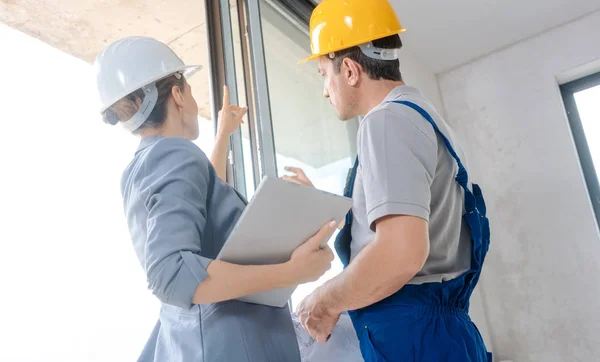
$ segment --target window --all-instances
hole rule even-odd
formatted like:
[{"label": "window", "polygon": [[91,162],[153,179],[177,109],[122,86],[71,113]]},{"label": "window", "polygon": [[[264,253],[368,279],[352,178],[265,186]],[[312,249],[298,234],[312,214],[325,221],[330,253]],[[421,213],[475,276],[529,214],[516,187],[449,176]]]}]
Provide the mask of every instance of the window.
[{"label": "window", "polygon": [[[220,84],[233,84],[240,105],[249,105],[256,113],[234,138],[229,180],[251,198],[260,173],[283,174],[283,166],[302,166],[318,187],[341,194],[346,173],[355,155],[356,121],[340,122],[322,94],[322,82],[314,64],[298,66],[297,61],[309,54],[307,17],[308,1],[260,0],[264,18],[258,17],[258,3],[239,0],[191,1],[183,12],[171,3],[159,2],[147,6],[129,2],[64,4],[44,2],[7,4],[5,21],[15,19],[11,25],[39,39],[0,24],[3,52],[0,61],[3,136],[0,143],[2,204],[0,276],[5,296],[0,310],[1,336],[0,361],[30,362],[128,361],[137,359],[159,315],[159,302],[146,287],[145,276],[133,251],[122,207],[118,182],[139,141],[122,130],[102,124],[97,111],[93,59],[106,44],[129,35],[148,35],[168,44],[187,63],[204,66],[190,81],[200,112],[200,138],[195,142],[209,155],[214,145],[214,119],[220,99]],[[293,298],[294,305],[325,280],[342,270],[340,261],[321,281],[300,287]],[[243,47],[245,40],[258,34],[264,31],[264,51],[256,45]],[[219,15],[205,18],[205,8]],[[26,21],[32,13],[38,21]]]},{"label": "window", "polygon": [[600,187],[597,176],[600,166],[600,72],[581,79],[562,85],[561,90],[569,121],[571,127],[587,185],[597,220],[600,225]]},{"label": "window", "polygon": [[[339,120],[335,110],[323,96],[323,80],[318,72],[316,62],[298,65],[298,61],[310,55],[308,24],[294,14],[294,10],[270,0],[260,0],[260,6],[271,112],[277,172],[280,176],[285,174],[284,166],[302,167],[317,188],[342,195],[347,174],[353,163],[356,156],[356,139],[358,128],[358,119],[343,122]],[[292,297],[292,306],[293,310],[309,294],[317,287],[342,271],[341,261],[337,257],[331,270],[316,282],[299,286]],[[333,248],[333,237],[329,244]]]},{"label": "window", "polygon": [[[168,43],[186,62],[205,66],[190,82],[200,108],[200,137],[196,143],[209,155],[213,147],[214,125],[211,119],[204,17],[204,2],[193,2],[183,11],[174,11],[171,3],[154,8],[120,2],[102,4],[93,12],[82,8],[94,7],[96,3],[83,2],[74,7],[72,1],[35,19],[52,23],[52,31],[38,35],[42,41],[0,23],[0,36],[3,48],[0,67],[3,130],[0,144],[2,204],[0,235],[1,253],[0,271],[3,294],[0,312],[0,361],[32,362],[136,361],[158,318],[160,304],[147,288],[145,276],[132,247],[124,216],[119,188],[121,173],[131,159],[139,141],[121,129],[103,124],[99,116],[95,92],[95,74],[91,62],[104,45],[127,35],[148,35]],[[21,13],[36,14],[50,3],[42,2]],[[23,27],[36,26],[36,22],[23,22]],[[76,21],[77,27],[67,27],[69,21]],[[120,11],[126,14],[120,18],[113,16]]]}]

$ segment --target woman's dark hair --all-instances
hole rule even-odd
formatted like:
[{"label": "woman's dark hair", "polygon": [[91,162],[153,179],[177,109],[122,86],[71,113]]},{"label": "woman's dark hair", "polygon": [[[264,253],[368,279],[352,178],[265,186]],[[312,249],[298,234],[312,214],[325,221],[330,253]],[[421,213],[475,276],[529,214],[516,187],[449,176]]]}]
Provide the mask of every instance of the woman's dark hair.
[{"label": "woman's dark hair", "polygon": [[[166,116],[166,109],[168,101],[171,96],[172,88],[178,86],[183,93],[186,83],[185,77],[178,73],[162,79],[155,83],[158,91],[158,97],[157,102],[147,119],[137,131],[147,128],[159,128],[164,123]],[[145,95],[143,89],[138,89],[118,101],[110,107],[102,114],[103,119],[106,123],[115,124],[129,120],[138,110],[144,99]]]}]

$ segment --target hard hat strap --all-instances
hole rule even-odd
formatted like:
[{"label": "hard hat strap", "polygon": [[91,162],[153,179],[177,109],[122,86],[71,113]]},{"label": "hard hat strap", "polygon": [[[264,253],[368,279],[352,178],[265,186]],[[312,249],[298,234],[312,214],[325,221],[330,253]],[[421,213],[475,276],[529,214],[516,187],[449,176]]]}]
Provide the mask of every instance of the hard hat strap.
[{"label": "hard hat strap", "polygon": [[144,92],[144,99],[141,106],[133,116],[128,120],[124,122],[121,122],[122,125],[127,131],[132,132],[136,130],[143,125],[151,113],[158,100],[158,91],[154,82],[142,88]]},{"label": "hard hat strap", "polygon": [[363,53],[368,57],[373,59],[390,61],[399,59],[399,49],[388,49],[376,47],[371,42],[367,42],[359,45],[359,47]]}]

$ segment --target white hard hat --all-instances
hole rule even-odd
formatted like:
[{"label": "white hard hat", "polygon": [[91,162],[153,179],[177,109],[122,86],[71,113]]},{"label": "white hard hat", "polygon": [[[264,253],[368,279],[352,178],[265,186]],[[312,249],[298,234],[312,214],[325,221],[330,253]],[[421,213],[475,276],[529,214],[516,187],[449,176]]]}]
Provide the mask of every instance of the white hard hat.
[{"label": "white hard hat", "polygon": [[101,103],[101,112],[103,112],[122,98],[139,89],[153,84],[157,81],[175,73],[181,73],[187,78],[199,70],[202,66],[188,66],[166,45],[154,39],[146,37],[128,37],[112,43],[102,50],[95,60],[97,87]]}]

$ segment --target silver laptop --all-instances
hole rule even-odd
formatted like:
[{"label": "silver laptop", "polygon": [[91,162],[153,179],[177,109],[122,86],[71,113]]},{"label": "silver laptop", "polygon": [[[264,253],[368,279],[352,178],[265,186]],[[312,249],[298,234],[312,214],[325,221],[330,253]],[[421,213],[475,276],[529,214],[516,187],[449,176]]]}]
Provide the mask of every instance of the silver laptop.
[{"label": "silver laptop", "polygon": [[[242,265],[269,265],[289,261],[294,250],[313,235],[327,222],[333,220],[341,222],[352,205],[352,199],[290,182],[274,177],[266,177],[260,184],[254,196],[245,209],[216,259]],[[245,302],[278,307],[284,307],[296,288],[296,286],[246,296],[238,299]]]}]

